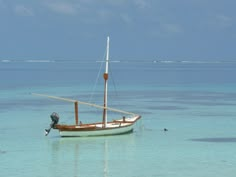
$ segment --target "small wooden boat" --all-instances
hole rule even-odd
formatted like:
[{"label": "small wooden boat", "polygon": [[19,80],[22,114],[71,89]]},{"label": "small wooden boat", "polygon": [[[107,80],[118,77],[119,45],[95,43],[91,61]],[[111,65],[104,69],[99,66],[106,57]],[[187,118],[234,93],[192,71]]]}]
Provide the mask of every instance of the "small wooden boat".
[{"label": "small wooden boat", "polygon": [[[104,90],[104,105],[102,106],[85,102],[80,101],[71,99],[52,96],[48,95],[32,93],[35,95],[42,96],[50,98],[65,101],[72,102],[74,103],[75,117],[75,123],[74,125],[70,125],[58,124],[59,120],[59,117],[56,112],[52,114],[51,117],[52,122],[49,129],[45,129],[45,135],[48,135],[51,129],[51,128],[60,130],[59,131],[61,136],[64,137],[74,137],[79,136],[77,137],[90,136],[96,136],[115,135],[129,133],[133,131],[134,126],[135,122],[141,118],[141,116],[136,114],[108,107],[107,106],[107,101],[108,79],[108,73],[109,53],[109,36],[107,39],[106,65],[105,72],[103,76],[104,78],[105,83]],[[78,110],[78,105],[81,104],[98,108],[103,109],[103,117],[101,122],[85,124],[83,124],[79,121]],[[107,121],[107,112],[108,110],[128,115],[127,117],[124,116],[119,119],[118,119],[111,121]]]}]

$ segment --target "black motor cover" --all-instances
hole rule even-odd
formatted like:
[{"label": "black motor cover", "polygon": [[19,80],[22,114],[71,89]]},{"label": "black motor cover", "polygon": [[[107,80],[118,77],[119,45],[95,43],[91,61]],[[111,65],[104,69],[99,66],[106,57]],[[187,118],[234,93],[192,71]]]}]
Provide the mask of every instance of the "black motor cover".
[{"label": "black motor cover", "polygon": [[53,129],[55,126],[59,121],[59,115],[57,113],[53,112],[50,116],[50,117],[52,121],[50,125],[50,128],[46,129],[45,130],[45,135],[46,137],[49,133],[52,127]]},{"label": "black motor cover", "polygon": [[54,125],[56,125],[59,121],[59,115],[57,113],[53,112],[50,116],[52,121],[51,126],[53,129]]}]

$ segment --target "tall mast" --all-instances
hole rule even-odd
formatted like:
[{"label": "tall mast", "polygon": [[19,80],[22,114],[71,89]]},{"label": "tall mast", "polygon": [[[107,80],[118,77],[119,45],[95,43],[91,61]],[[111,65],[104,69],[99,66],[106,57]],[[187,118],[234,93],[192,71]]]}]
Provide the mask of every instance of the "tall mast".
[{"label": "tall mast", "polygon": [[103,127],[106,128],[107,124],[107,108],[106,110],[107,104],[107,98],[108,82],[108,71],[109,55],[109,35],[107,38],[107,42],[106,57],[106,66],[104,76],[105,85],[104,88],[104,103],[103,118]]}]

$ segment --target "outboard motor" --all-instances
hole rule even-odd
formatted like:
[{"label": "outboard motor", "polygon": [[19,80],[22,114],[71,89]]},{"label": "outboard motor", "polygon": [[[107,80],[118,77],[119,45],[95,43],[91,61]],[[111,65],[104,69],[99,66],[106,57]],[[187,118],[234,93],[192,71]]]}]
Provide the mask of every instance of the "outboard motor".
[{"label": "outboard motor", "polygon": [[59,115],[57,113],[53,112],[50,116],[50,117],[52,121],[50,125],[50,128],[46,129],[45,130],[45,135],[46,137],[49,133],[52,127],[53,129],[55,126],[59,121]]}]

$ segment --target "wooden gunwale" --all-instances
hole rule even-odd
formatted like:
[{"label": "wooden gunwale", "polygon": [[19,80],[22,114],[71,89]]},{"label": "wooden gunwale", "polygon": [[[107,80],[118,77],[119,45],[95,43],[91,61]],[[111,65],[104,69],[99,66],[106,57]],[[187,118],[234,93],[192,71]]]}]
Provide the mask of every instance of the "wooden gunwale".
[{"label": "wooden gunwale", "polygon": [[54,129],[58,129],[60,131],[93,131],[106,130],[117,129],[125,127],[132,126],[135,122],[141,118],[141,116],[139,116],[133,121],[127,121],[119,120],[115,120],[111,122],[107,122],[107,124],[120,124],[125,123],[128,125],[123,125],[116,127],[98,127],[95,125],[101,125],[104,123],[100,122],[87,124],[77,125],[65,125],[59,124],[55,125]]}]

